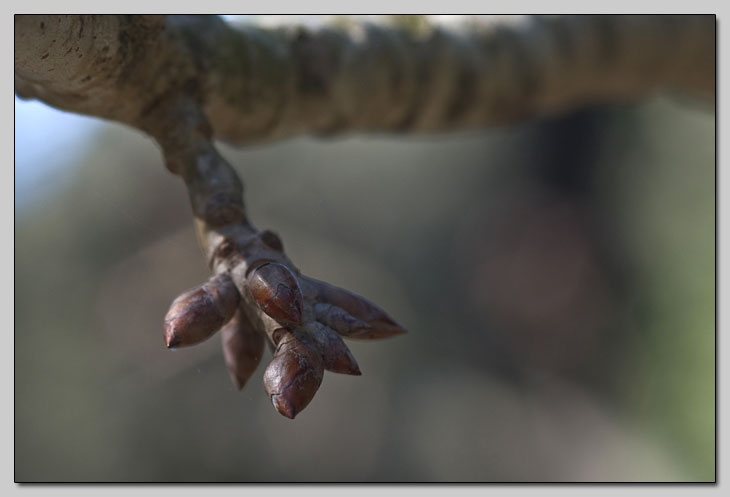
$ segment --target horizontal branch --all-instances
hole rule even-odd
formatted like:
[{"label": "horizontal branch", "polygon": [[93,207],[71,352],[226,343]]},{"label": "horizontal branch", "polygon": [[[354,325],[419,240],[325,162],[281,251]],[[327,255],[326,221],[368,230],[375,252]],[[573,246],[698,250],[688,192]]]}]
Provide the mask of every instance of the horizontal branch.
[{"label": "horizontal branch", "polygon": [[38,99],[65,110],[116,120],[147,130],[157,105],[183,91],[198,98],[217,138],[238,144],[271,140],[302,133],[446,131],[508,123],[523,118],[563,111],[588,103],[636,99],[658,90],[679,91],[714,99],[715,85],[715,16],[577,16],[529,17],[516,21],[493,20],[475,23],[463,31],[447,31],[419,22],[384,27],[351,23],[312,31],[299,28],[263,29],[252,27],[235,28],[215,16],[20,16],[15,17],[15,88],[20,97]]}]

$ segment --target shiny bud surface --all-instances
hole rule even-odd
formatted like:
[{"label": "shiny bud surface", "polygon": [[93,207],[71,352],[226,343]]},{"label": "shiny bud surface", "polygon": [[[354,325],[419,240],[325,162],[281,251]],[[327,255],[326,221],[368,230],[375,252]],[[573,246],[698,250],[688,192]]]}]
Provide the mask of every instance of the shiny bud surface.
[{"label": "shiny bud surface", "polygon": [[286,266],[278,263],[265,263],[252,271],[247,279],[246,284],[257,305],[269,316],[278,322],[288,326],[296,326],[301,323],[302,305],[302,294],[295,276]]},{"label": "shiny bud surface", "polygon": [[312,339],[305,334],[284,330],[279,334],[280,339],[272,361],[267,368],[264,375],[264,383],[265,389],[277,411],[285,417],[292,419],[309,404],[321,384],[324,372],[324,365],[322,357]]},{"label": "shiny bud surface", "polygon": [[201,286],[192,289],[179,296],[172,304],[165,318],[164,340],[168,348],[184,347],[197,344],[207,339],[220,329],[234,315],[240,299],[238,292],[230,278],[226,275],[217,275]]}]

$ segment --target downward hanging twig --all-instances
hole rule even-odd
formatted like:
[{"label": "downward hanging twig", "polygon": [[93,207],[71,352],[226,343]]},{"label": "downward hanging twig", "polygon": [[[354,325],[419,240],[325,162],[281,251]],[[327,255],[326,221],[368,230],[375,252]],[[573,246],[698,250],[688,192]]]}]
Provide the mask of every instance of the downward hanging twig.
[{"label": "downward hanging twig", "polygon": [[293,418],[307,406],[320,386],[324,370],[351,375],[361,375],[359,366],[340,336],[364,339],[385,338],[406,332],[381,309],[359,296],[319,281],[303,276],[285,254],[281,240],[272,231],[258,231],[247,220],[242,199],[242,185],[233,169],[216,150],[211,141],[210,129],[193,94],[182,93],[159,103],[144,123],[145,128],[161,145],[168,167],[185,181],[195,217],[196,232],[214,274],[207,282],[182,294],[173,303],[165,319],[164,343],[171,348],[195,345],[209,338],[221,328],[224,357],[233,382],[240,389],[245,385],[261,359],[265,338],[275,347],[274,356],[264,375],[264,386],[273,404],[282,415]]}]

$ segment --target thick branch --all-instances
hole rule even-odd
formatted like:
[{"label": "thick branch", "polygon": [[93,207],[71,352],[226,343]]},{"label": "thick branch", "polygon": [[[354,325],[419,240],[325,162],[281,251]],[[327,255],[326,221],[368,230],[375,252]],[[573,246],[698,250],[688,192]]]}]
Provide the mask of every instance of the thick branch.
[{"label": "thick branch", "polygon": [[254,28],[233,28],[215,16],[170,16],[166,19],[143,16],[16,16],[16,91],[20,96],[36,98],[63,109],[121,121],[139,127],[159,102],[180,91],[197,95],[217,138],[239,143],[270,140],[300,133],[423,131],[444,131],[506,123],[520,118],[566,110],[588,102],[635,99],[657,90],[675,90],[713,98],[715,89],[715,16],[590,16],[530,17],[520,21],[475,24],[468,32],[449,32],[422,25],[410,29],[355,25],[309,32],[303,29],[269,30]]}]

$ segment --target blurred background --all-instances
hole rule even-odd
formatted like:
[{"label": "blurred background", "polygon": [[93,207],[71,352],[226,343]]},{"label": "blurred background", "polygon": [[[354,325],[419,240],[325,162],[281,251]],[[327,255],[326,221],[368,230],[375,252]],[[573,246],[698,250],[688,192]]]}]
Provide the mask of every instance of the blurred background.
[{"label": "blurred background", "polygon": [[[162,340],[162,320],[173,298],[209,275],[195,238],[184,184],[165,169],[155,144],[140,133],[120,125],[56,111],[40,103],[15,100],[15,478],[18,482],[107,481],[131,482],[650,481],[711,481],[715,479],[715,119],[713,106],[664,95],[633,104],[590,107],[575,113],[476,132],[417,136],[345,136],[326,140],[302,137],[264,146],[221,149],[243,178],[248,214],[257,228],[278,231],[291,259],[308,275],[348,288],[380,304],[410,333],[380,342],[348,342],[364,374],[358,378],[328,373],[312,403],[293,422],[275,413],[260,381],[270,352],[241,393],[232,386],[223,362],[219,335],[196,347],[170,352]],[[249,16],[236,22],[317,24],[323,18]]]}]

